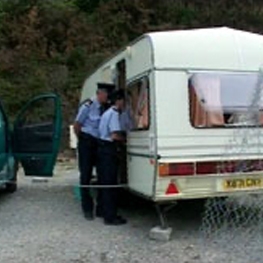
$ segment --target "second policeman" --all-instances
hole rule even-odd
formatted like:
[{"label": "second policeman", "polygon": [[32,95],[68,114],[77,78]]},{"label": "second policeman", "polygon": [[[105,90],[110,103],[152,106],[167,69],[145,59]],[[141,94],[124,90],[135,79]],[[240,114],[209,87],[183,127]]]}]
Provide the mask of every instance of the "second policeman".
[{"label": "second policeman", "polygon": [[117,189],[116,187],[118,183],[118,145],[121,143],[125,143],[125,137],[122,131],[120,121],[120,114],[123,110],[125,106],[125,100],[124,95],[122,91],[115,91],[112,96],[112,106],[102,115],[99,127],[99,134],[100,140],[99,139],[98,157],[98,178],[99,184],[106,187],[100,190],[100,195],[102,207],[102,216],[106,225],[121,225],[127,222],[124,218],[118,215],[117,200]]}]

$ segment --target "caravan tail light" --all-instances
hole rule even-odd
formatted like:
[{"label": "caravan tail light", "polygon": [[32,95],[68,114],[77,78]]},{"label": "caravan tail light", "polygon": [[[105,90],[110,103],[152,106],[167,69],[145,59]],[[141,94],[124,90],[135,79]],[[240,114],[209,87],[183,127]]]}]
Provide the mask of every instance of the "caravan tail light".
[{"label": "caravan tail light", "polygon": [[255,171],[263,171],[263,161],[261,160],[255,160],[257,161],[252,161],[252,167],[253,167]]},{"label": "caravan tail light", "polygon": [[159,174],[161,177],[174,176],[180,176],[203,175],[223,174],[236,173],[246,173],[259,171],[263,171],[263,160],[238,160],[234,161],[219,161],[199,162],[193,163],[189,162],[185,163],[159,163]]},{"label": "caravan tail light", "polygon": [[196,174],[216,174],[218,171],[218,162],[198,162],[200,163],[196,163]]},{"label": "caravan tail light", "polygon": [[187,176],[194,175],[194,163],[162,163],[160,164],[159,165],[159,175],[162,176]]}]

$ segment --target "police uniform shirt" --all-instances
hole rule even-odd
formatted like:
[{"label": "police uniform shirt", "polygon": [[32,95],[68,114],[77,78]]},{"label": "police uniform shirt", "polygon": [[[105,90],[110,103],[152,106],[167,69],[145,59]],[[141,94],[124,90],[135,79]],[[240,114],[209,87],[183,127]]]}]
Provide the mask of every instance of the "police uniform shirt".
[{"label": "police uniform shirt", "polygon": [[130,132],[133,127],[131,115],[130,109],[129,108],[125,108],[127,109],[121,113],[120,116],[120,120],[121,130],[128,132]]},{"label": "police uniform shirt", "polygon": [[76,117],[75,121],[81,124],[81,131],[87,134],[89,134],[97,138],[99,137],[99,125],[101,117],[101,106],[97,99],[93,99],[83,104],[80,108]]},{"label": "police uniform shirt", "polygon": [[117,111],[114,107],[114,106],[109,109],[103,114],[100,122],[99,129],[100,138],[101,140],[112,141],[111,134],[115,132],[120,132],[121,130],[120,119],[120,115],[118,111]]}]

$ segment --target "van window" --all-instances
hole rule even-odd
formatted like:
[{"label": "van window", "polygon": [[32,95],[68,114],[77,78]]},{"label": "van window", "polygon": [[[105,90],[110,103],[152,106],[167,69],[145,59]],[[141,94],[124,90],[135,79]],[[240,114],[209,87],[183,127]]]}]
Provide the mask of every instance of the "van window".
[{"label": "van window", "polygon": [[143,79],[137,80],[129,85],[128,84],[127,95],[127,107],[130,111],[131,121],[131,130],[148,130],[149,128],[149,81],[147,77],[144,77]]},{"label": "van window", "polygon": [[32,103],[31,106],[27,109],[23,115],[23,117],[20,121],[19,126],[31,126],[51,124],[54,122],[55,118],[55,100],[52,98],[48,98],[44,99],[38,100]]},{"label": "van window", "polygon": [[190,118],[192,126],[200,128],[203,127],[237,127],[258,126],[263,124],[263,105],[262,100],[257,102],[256,105],[252,104],[253,97],[255,97],[258,79],[258,75],[255,73],[197,73],[192,75],[189,81],[190,113]]}]

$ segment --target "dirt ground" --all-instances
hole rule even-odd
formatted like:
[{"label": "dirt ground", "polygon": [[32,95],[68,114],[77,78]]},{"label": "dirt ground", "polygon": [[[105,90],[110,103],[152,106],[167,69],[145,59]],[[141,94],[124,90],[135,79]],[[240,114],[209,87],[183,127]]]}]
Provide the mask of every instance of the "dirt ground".
[{"label": "dirt ground", "polygon": [[168,216],[170,224],[173,229],[171,241],[163,242],[150,240],[148,236],[150,228],[159,224],[158,219],[152,204],[138,199],[122,207],[121,212],[129,221],[127,225],[121,226],[105,226],[100,218],[93,221],[86,221],[81,214],[79,199],[73,187],[78,184],[78,174],[75,161],[69,161],[59,163],[54,178],[44,182],[36,181],[31,178],[26,178],[20,173],[18,191],[13,194],[0,194],[0,225],[1,229],[0,240],[0,262],[9,263],[25,263],[32,262],[51,263],[70,262],[74,263],[101,262],[112,262],[116,263],[133,262],[155,262],[170,263],[174,262],[191,263],[200,263],[199,230],[201,220],[201,208],[193,204],[181,204],[171,211]]}]

